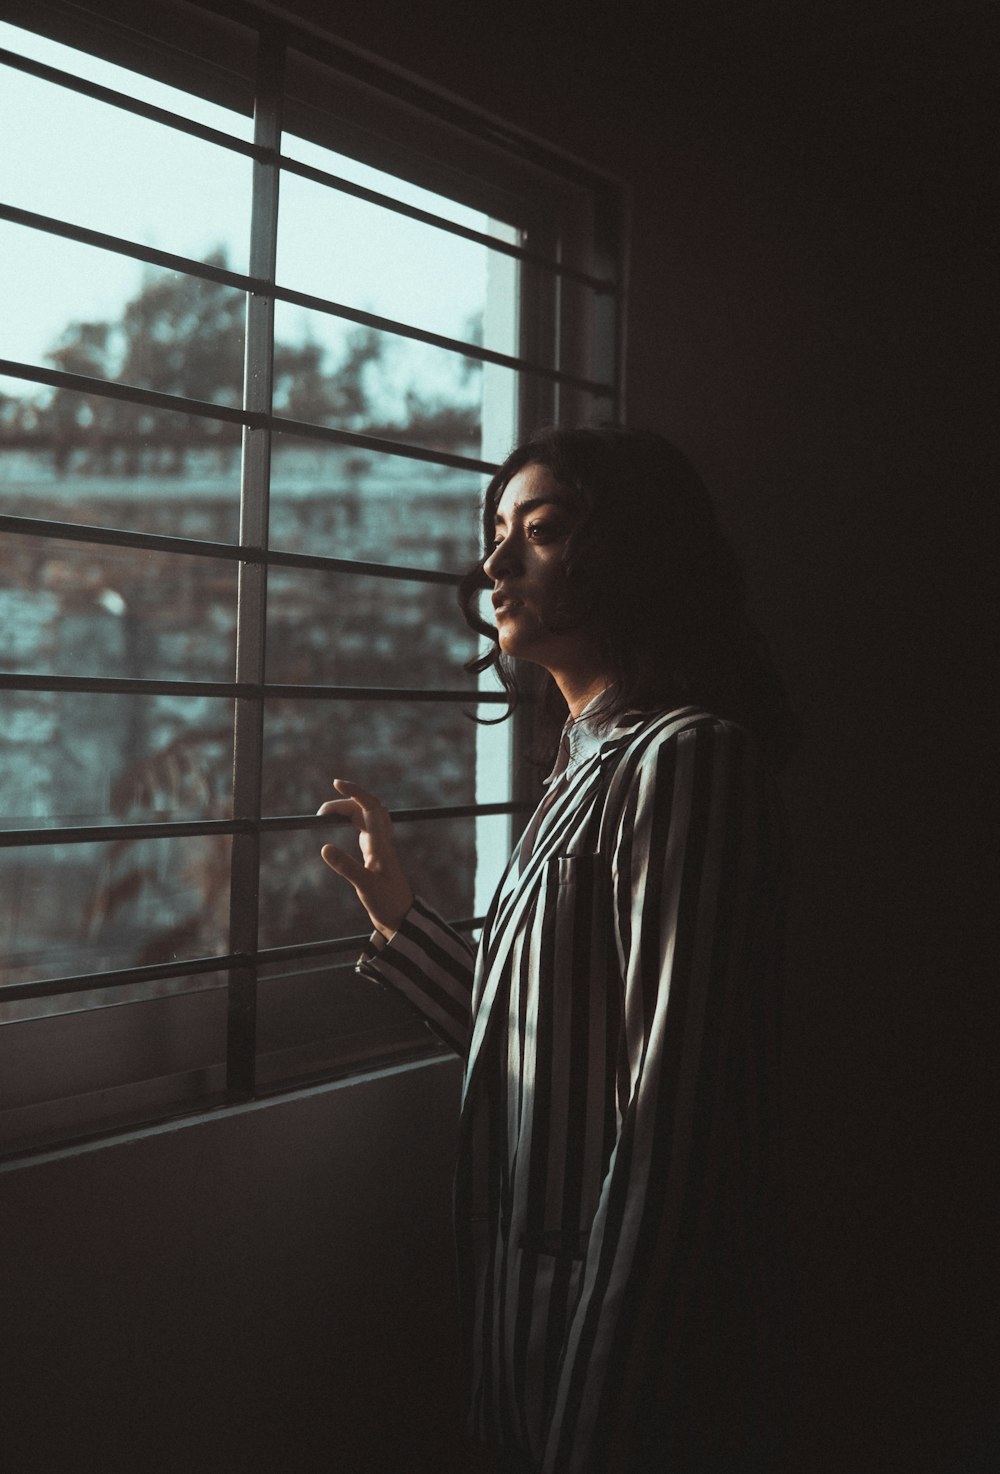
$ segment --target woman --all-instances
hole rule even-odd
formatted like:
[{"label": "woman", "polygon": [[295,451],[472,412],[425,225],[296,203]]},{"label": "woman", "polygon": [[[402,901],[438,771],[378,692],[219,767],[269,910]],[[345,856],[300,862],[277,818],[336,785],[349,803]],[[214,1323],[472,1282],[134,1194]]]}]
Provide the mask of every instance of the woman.
[{"label": "woman", "polygon": [[[473,1436],[499,1449],[499,1468],[573,1474],[663,1469],[685,1474],[742,1474],[775,1467],[779,1393],[777,1264],[780,1259],[775,1090],[781,843],[771,772],[791,747],[791,724],[779,682],[746,618],[744,584],[699,480],[680,452],[651,432],[594,428],[545,431],[512,453],[486,489],[483,557],[459,590],[465,618],[496,641],[489,656],[514,698],[520,661],[548,672],[548,702],[565,720],[554,768],[497,891],[476,953],[412,890],[396,859],[386,810],[358,784],[341,780],[319,812],[354,822],[362,861],[328,843],[322,859],[355,887],[375,930],[359,971],[399,989],[466,1061],[455,1207]],[[480,621],[475,601],[490,587],[496,628]]]}]

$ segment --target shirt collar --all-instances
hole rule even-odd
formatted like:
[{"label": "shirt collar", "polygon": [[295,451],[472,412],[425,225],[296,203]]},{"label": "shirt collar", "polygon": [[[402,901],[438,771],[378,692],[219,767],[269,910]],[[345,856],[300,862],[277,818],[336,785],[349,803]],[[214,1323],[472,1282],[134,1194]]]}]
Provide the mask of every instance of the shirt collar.
[{"label": "shirt collar", "polygon": [[601,691],[591,699],[576,718],[569,717],[564,725],[556,758],[552,771],[543,782],[547,785],[564,773],[570,774],[585,760],[597,754],[613,729],[609,724],[593,720],[587,716],[597,704],[605,693]]}]

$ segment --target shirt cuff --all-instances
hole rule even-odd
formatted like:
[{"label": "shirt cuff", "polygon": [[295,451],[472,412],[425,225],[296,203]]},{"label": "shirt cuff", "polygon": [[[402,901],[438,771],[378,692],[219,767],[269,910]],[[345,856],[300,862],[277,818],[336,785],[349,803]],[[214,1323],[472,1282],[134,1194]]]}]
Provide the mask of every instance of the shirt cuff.
[{"label": "shirt cuff", "polygon": [[405,914],[392,938],[387,938],[377,930],[373,930],[357,959],[357,965],[373,960],[380,952],[384,950],[395,937],[412,909],[412,904]]}]

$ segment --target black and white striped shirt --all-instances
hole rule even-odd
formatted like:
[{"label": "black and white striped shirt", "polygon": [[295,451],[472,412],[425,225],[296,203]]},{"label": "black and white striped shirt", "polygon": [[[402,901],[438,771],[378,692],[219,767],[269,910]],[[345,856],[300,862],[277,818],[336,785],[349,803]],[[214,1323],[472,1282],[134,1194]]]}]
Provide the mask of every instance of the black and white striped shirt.
[{"label": "black and white striped shirt", "polygon": [[777,1195],[776,1051],[781,849],[775,792],[752,738],[740,727],[690,707],[636,719],[602,736],[578,729],[542,806],[501,880],[476,954],[419,898],[390,943],[362,959],[359,971],[401,990],[466,1062],[455,1208],[473,1434],[522,1451],[543,1474],[599,1474],[670,1456],[680,1468],[755,1470],[766,1462],[777,1384],[771,1358]]}]

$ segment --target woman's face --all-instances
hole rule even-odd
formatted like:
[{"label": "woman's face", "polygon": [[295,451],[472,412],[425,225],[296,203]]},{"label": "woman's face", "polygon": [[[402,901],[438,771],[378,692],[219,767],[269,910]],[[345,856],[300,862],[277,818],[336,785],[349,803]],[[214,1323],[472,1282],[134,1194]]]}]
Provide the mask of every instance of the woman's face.
[{"label": "woman's face", "polygon": [[571,622],[565,604],[568,589],[562,559],[565,543],[578,518],[580,510],[571,494],[561,487],[546,467],[529,464],[514,475],[505,488],[496,509],[494,547],[484,564],[484,572],[494,585],[492,598],[500,648],[505,655],[538,663],[555,675],[569,666],[594,658],[594,639],[585,626],[560,628]]}]

